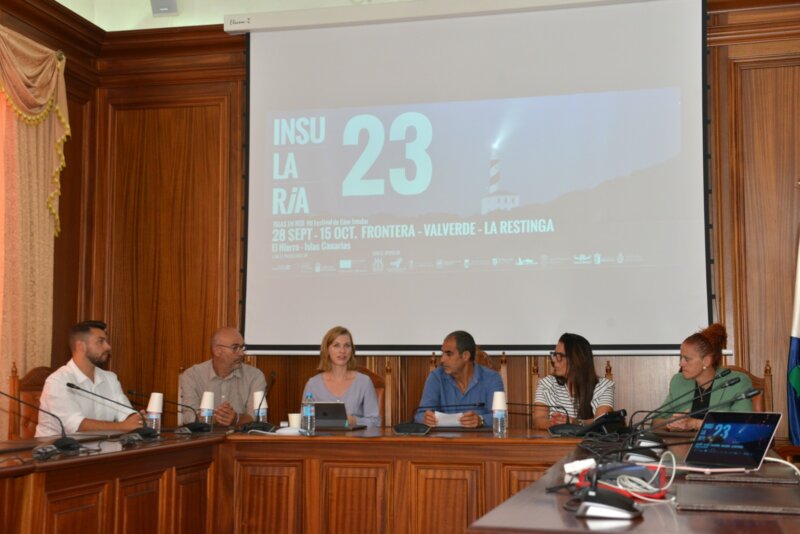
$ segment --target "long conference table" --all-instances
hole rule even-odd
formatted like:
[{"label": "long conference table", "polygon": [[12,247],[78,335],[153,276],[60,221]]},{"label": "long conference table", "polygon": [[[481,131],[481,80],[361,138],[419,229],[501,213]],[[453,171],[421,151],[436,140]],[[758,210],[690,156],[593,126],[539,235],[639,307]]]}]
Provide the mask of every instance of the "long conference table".
[{"label": "long conference table", "polygon": [[[581,532],[597,529],[598,525],[576,518],[561,507],[564,496],[545,493],[544,489],[561,478],[561,462],[575,451],[578,440],[517,432],[502,440],[482,432],[448,432],[417,436],[396,436],[390,429],[354,432],[321,432],[315,437],[215,433],[189,436],[163,433],[162,440],[122,446],[118,440],[86,439],[89,452],[73,457],[33,460],[30,449],[42,442],[0,442],[0,532],[119,533],[228,533],[241,532],[318,533]],[[771,532],[800,531],[799,516],[682,512],[661,504],[662,511],[653,511],[622,529],[649,532],[712,532],[724,530]],[[601,524],[600,529],[615,530],[619,525]]]}]

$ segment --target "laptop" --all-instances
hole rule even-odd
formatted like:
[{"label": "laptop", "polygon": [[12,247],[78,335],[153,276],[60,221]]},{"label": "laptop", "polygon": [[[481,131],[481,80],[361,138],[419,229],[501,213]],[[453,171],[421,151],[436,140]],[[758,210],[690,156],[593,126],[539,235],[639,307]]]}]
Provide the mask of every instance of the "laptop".
[{"label": "laptop", "polygon": [[756,471],[760,468],[767,453],[782,417],[781,413],[743,412],[708,412],[685,459],[685,465],[697,471],[716,472],[741,472]]},{"label": "laptop", "polygon": [[360,430],[366,428],[366,425],[361,425],[349,426],[348,421],[346,408],[344,402],[315,402],[315,428],[325,430]]},{"label": "laptop", "polygon": [[[737,472],[729,473],[712,473],[692,472],[687,474],[685,478],[687,482],[702,482],[744,484],[796,485],[800,484],[800,478],[790,467],[777,463],[768,462],[766,459],[758,471]],[[773,452],[768,455],[778,458]]]}]

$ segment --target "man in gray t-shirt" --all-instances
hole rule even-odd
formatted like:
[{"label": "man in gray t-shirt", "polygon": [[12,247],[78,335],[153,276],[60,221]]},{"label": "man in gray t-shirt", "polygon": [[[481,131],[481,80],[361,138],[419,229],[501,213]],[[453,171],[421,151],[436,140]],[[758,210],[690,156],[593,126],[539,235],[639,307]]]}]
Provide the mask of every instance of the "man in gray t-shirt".
[{"label": "man in gray t-shirt", "polygon": [[[235,426],[252,421],[251,413],[253,392],[264,390],[266,384],[264,375],[259,369],[243,363],[244,353],[244,342],[242,336],[236,329],[229,327],[222,327],[211,336],[210,350],[212,355],[211,359],[191,367],[182,374],[180,381],[182,402],[198,410],[204,391],[213,391],[215,400],[214,423],[223,426]],[[195,417],[195,413],[184,409],[184,421],[192,421]]]}]

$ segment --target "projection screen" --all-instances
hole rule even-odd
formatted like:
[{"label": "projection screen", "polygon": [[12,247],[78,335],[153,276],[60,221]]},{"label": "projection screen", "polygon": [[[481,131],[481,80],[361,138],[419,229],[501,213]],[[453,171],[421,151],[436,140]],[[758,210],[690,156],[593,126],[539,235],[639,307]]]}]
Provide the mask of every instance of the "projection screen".
[{"label": "projection screen", "polygon": [[583,334],[594,345],[632,353],[673,348],[710,319],[704,161],[703,3],[696,0],[654,0],[415,20],[251,32],[249,39],[249,112],[247,237],[244,311],[245,337],[251,353],[313,351],[326,330],[337,324],[349,327],[359,348],[391,352],[431,351],[450,330],[467,329],[483,347],[523,351],[550,348],[564,331]]}]

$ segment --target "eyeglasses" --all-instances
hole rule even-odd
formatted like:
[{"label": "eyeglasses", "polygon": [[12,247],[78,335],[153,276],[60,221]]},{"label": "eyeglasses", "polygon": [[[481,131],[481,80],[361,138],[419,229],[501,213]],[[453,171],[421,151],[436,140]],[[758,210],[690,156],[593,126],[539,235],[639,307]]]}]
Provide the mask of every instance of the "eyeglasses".
[{"label": "eyeglasses", "polygon": [[227,348],[233,352],[235,353],[238,352],[246,350],[246,345],[244,344],[236,344],[230,345],[218,344],[215,346]]},{"label": "eyeglasses", "polygon": [[550,351],[550,358],[551,362],[561,362],[567,356],[565,353],[561,352],[554,351]]}]

